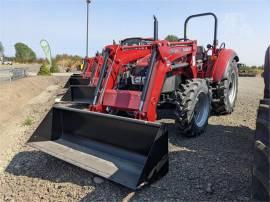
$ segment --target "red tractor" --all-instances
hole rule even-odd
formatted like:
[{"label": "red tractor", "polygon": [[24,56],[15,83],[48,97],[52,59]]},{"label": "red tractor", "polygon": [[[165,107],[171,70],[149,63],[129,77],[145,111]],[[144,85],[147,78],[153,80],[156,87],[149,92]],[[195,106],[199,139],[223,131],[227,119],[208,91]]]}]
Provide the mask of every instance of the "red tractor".
[{"label": "red tractor", "polygon": [[[68,102],[79,103],[91,103],[91,99],[90,101],[88,97],[92,97],[94,92],[95,86],[97,85],[101,70],[103,64],[104,56],[97,53],[95,57],[84,60],[84,66],[83,70],[81,74],[73,74],[69,79],[64,88],[69,88],[60,101]],[[151,44],[154,40],[150,38],[146,38],[135,37],[131,38],[127,38],[119,42],[122,47],[128,46],[134,46]],[[135,54],[134,57],[128,57],[129,60],[133,61],[139,58],[144,57],[140,54]],[[108,59],[108,65],[115,58],[113,52]],[[146,52],[149,54],[151,52]]]},{"label": "red tractor", "polygon": [[[234,51],[230,49],[225,49],[224,43],[217,49],[217,20],[215,15],[210,13],[191,16],[185,21],[185,35],[183,39],[178,42],[171,43],[167,41],[154,40],[155,42],[140,46],[132,46],[112,45],[105,48],[106,54],[105,58],[114,57],[114,62],[110,69],[106,69],[107,65],[104,65],[103,73],[110,72],[106,77],[102,74],[100,81],[95,89],[94,102],[89,102],[91,110],[104,113],[127,112],[133,118],[151,121],[156,121],[157,116],[156,109],[159,103],[176,103],[176,123],[182,133],[188,136],[194,136],[200,134],[206,126],[211,106],[216,113],[222,114],[231,113],[233,110],[237,94],[238,80],[238,74],[237,67],[238,57]],[[192,18],[207,15],[215,17],[214,45],[208,45],[206,50],[201,46],[197,46],[197,41],[187,39],[186,29],[188,21]],[[140,53],[147,56],[140,60],[133,55],[140,55]],[[152,50],[150,55],[149,49]],[[212,55],[208,55],[209,51]]]},{"label": "red tractor", "polygon": [[[92,67],[88,77],[88,84],[86,85],[82,83],[78,83],[77,85],[70,85],[70,86],[66,94],[63,96],[62,101],[75,103],[78,104],[93,104],[93,100],[94,98],[97,85],[104,85],[104,75],[110,71],[112,74],[116,69],[121,72],[125,71],[125,65],[118,65],[113,61],[117,60],[121,60],[121,64],[129,64],[134,63],[138,60],[146,56],[151,54],[151,45],[138,51],[138,47],[153,43],[153,40],[149,39],[139,38],[129,38],[122,41],[121,40],[119,45],[114,44],[106,47],[105,50],[110,50],[110,54],[108,54],[108,51],[104,51],[102,56],[99,56],[99,63],[94,63],[94,67]],[[108,84],[102,88],[112,89],[118,80],[114,78]],[[114,70],[112,71],[108,68],[113,68]],[[102,79],[99,79],[101,75]]]},{"label": "red tractor", "polygon": [[[79,74],[74,74],[70,77],[65,86],[65,88],[67,88],[71,85],[91,85],[92,78],[93,79],[98,81],[99,71],[103,61],[103,57],[97,52],[95,57],[89,58],[85,58],[83,62],[83,68],[81,73]],[[127,38],[119,42],[123,46],[132,46],[150,44],[154,41],[150,38],[146,38],[134,37],[132,38]]]},{"label": "red tractor", "polygon": [[[158,23],[155,17],[153,42],[133,46],[129,45],[115,44],[104,47],[103,62],[98,81],[95,86],[81,86],[79,91],[84,92],[83,97],[86,101],[87,107],[76,101],[82,95],[75,97],[71,105],[55,105],[42,122],[29,141],[30,145],[52,155],[92,172],[133,189],[136,189],[159,178],[168,172],[168,132],[164,124],[157,122],[157,106],[166,103],[173,103],[175,107],[175,121],[180,133],[189,137],[199,135],[205,130],[211,110],[218,114],[232,113],[237,96],[238,78],[237,62],[240,60],[234,51],[226,48],[224,42],[218,48],[217,33],[217,18],[212,12],[189,16],[185,22],[184,31],[184,38],[175,43],[158,39]],[[205,48],[197,45],[197,41],[188,39],[186,30],[189,20],[200,16],[213,16],[215,21],[213,43]]]},{"label": "red tractor", "polygon": [[67,88],[71,85],[88,85],[90,81],[90,77],[93,75],[94,76],[97,69],[98,64],[101,64],[102,62],[102,57],[98,52],[95,57],[89,58],[85,58],[83,64],[83,69],[81,73],[79,74],[75,74],[71,75],[65,86],[65,88]]}]

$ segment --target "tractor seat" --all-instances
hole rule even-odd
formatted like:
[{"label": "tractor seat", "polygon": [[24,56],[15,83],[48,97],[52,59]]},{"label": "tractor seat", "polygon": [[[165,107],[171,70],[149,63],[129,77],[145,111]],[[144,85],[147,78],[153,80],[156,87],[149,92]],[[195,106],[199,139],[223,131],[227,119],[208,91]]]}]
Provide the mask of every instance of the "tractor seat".
[{"label": "tractor seat", "polygon": [[199,46],[197,47],[196,60],[200,60],[204,61],[206,57],[205,58],[206,53],[205,55],[206,52],[204,47],[203,46]]}]

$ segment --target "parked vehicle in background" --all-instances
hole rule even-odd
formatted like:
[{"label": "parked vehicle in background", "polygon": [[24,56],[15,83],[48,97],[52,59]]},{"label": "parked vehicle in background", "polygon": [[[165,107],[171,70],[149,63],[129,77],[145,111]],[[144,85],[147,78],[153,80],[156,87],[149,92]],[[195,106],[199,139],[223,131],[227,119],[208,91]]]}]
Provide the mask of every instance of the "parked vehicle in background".
[{"label": "parked vehicle in background", "polygon": [[12,61],[3,61],[2,64],[5,65],[12,65],[13,64]]}]

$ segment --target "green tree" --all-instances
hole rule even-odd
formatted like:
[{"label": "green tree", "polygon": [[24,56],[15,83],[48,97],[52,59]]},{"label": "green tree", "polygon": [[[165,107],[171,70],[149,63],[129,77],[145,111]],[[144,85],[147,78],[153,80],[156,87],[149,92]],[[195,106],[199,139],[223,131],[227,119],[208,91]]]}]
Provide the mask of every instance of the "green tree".
[{"label": "green tree", "polygon": [[0,40],[0,57],[4,56],[4,48]]},{"label": "green tree", "polygon": [[15,49],[16,53],[15,56],[15,60],[18,62],[26,63],[27,62],[34,62],[36,59],[36,55],[34,51],[25,44],[23,43],[16,43],[15,45]]},{"label": "green tree", "polygon": [[164,39],[171,42],[175,42],[179,40],[179,38],[177,36],[173,35],[169,35]]}]

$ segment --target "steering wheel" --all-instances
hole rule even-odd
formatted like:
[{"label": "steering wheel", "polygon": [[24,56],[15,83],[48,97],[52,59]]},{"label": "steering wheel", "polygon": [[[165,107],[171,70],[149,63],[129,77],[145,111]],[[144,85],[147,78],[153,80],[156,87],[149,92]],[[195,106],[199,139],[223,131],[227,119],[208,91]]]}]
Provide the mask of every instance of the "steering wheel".
[{"label": "steering wheel", "polygon": [[225,46],[226,46],[224,42],[222,43],[221,44],[219,48],[220,49],[225,48]]},{"label": "steering wheel", "polygon": [[178,39],[178,41],[182,41],[189,40],[188,38],[184,39],[186,38],[182,38]]}]

